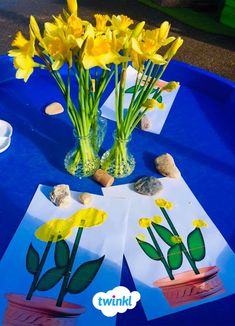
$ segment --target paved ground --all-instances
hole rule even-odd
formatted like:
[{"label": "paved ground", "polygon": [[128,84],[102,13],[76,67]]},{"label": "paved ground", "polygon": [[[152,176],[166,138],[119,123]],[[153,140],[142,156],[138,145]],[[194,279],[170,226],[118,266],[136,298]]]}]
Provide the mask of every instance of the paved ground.
[{"label": "paved ground", "polygon": [[[172,25],[172,32],[176,35],[180,35],[184,38],[185,42],[183,47],[177,55],[176,59],[198,66],[216,73],[231,80],[235,81],[235,40],[228,37],[210,34],[205,32],[199,31],[183,24],[163,14],[141,4],[135,0],[120,0],[116,1],[98,0],[79,0],[79,12],[82,18],[91,20],[95,12],[113,14],[118,14],[122,13],[130,16],[136,21],[145,20],[148,27],[152,28],[159,25],[162,20],[169,20]],[[0,5],[0,54],[7,53],[11,42],[17,30],[27,31],[28,22],[28,18],[30,14],[36,15],[40,23],[49,20],[52,14],[58,14],[66,4],[66,0],[1,0]]]}]

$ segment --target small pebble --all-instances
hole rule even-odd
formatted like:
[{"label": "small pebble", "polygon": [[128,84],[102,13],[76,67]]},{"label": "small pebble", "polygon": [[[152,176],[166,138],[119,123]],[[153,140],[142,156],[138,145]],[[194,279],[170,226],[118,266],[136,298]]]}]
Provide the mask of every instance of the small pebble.
[{"label": "small pebble", "polygon": [[108,187],[112,185],[114,181],[114,177],[110,175],[103,170],[102,169],[98,169],[93,176],[94,179],[99,183],[105,187]]},{"label": "small pebble", "polygon": [[71,202],[71,197],[70,190],[68,185],[61,184],[53,187],[53,191],[50,194],[50,200],[57,206],[65,208],[69,206]]},{"label": "small pebble", "polygon": [[176,166],[173,158],[170,154],[166,153],[167,154],[164,154],[155,158],[155,165],[158,172],[164,176],[166,176],[172,178],[178,178],[182,175],[181,174],[179,170]]},{"label": "small pebble", "polygon": [[151,120],[147,117],[149,116],[145,115],[141,118],[141,122],[140,125],[142,130],[149,130],[151,127]]},{"label": "small pebble", "polygon": [[140,179],[134,184],[134,188],[136,192],[144,195],[151,196],[152,196],[159,192],[163,189],[163,186],[161,182],[156,178],[152,176],[148,177],[144,177]]},{"label": "small pebble", "polygon": [[48,115],[56,115],[61,113],[64,112],[64,108],[63,107],[60,103],[56,102],[52,103],[45,108],[45,113]]},{"label": "small pebble", "polygon": [[92,195],[88,193],[85,192],[85,193],[80,194],[79,200],[82,204],[87,205],[92,201]]}]

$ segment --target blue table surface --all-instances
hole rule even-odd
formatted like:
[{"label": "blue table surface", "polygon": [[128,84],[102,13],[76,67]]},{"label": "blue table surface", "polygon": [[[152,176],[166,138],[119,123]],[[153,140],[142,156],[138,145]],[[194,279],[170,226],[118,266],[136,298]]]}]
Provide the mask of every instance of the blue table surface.
[{"label": "blue table surface", "polygon": [[[130,151],[134,154],[137,163],[134,173],[125,179],[115,180],[115,185],[132,182],[144,175],[151,175],[159,177],[154,166],[154,158],[163,153],[168,152],[172,154],[185,180],[201,204],[231,247],[235,252],[235,84],[218,76],[195,67],[172,60],[162,79],[180,81],[181,87],[160,136],[136,129],[133,133]],[[39,183],[47,185],[68,184],[72,190],[86,191],[102,195],[101,187],[90,178],[78,179],[68,174],[65,170],[63,164],[64,157],[73,145],[72,126],[66,113],[56,116],[48,116],[43,112],[46,105],[55,101],[61,102],[65,107],[64,101],[54,81],[46,71],[39,71],[32,75],[27,83],[15,79],[15,73],[11,59],[3,55],[0,59],[0,118],[9,121],[14,128],[11,146],[8,150],[0,155],[0,170],[1,174],[0,193],[0,256],[2,256],[24,215]],[[235,324],[235,294],[228,297],[155,320],[147,322],[141,304],[124,314],[118,314],[117,324],[122,325],[169,325],[179,323],[183,325],[201,324],[228,325]],[[125,258],[122,273],[122,284],[131,290],[135,289]],[[108,128],[102,151],[108,149],[112,144],[111,134],[115,127],[114,122],[108,121]],[[112,90],[112,84],[103,96],[103,102]]]}]

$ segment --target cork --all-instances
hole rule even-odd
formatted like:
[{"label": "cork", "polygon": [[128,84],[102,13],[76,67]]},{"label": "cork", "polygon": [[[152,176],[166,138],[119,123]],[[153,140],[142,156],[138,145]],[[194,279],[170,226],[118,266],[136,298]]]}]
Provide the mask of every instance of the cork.
[{"label": "cork", "polygon": [[86,193],[82,193],[79,198],[79,200],[82,204],[86,205],[90,204],[90,203],[92,200],[92,196],[91,194],[84,192]]},{"label": "cork", "polygon": [[105,187],[108,187],[112,185],[114,181],[114,178],[110,175],[101,169],[98,169],[93,176],[94,180],[95,180],[99,183]]}]

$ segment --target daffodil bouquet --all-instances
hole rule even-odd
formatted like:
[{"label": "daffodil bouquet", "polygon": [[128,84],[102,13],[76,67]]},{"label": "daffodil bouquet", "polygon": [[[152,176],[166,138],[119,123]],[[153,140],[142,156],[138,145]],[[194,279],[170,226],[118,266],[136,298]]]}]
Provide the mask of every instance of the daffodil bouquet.
[{"label": "daffodil bouquet", "polygon": [[[116,40],[114,31],[119,22],[119,16],[113,16],[112,20],[106,15],[95,15],[96,24],[94,26],[90,23],[78,17],[78,8],[76,0],[67,0],[68,12],[64,10],[62,15],[55,17],[53,22],[46,22],[42,34],[34,16],[30,16],[29,33],[29,39],[26,39],[19,31],[11,45],[15,48],[9,51],[9,55],[14,57],[14,65],[17,70],[16,78],[22,79],[26,82],[36,67],[37,68],[48,70],[54,78],[58,85],[65,99],[67,106],[67,111],[73,125],[75,135],[78,139],[77,146],[65,157],[65,166],[70,173],[77,176],[88,176],[93,174],[99,167],[99,159],[97,154],[98,148],[94,148],[96,143],[98,111],[101,96],[106,88],[112,77],[115,71],[111,69],[112,63],[117,65],[127,60],[120,52],[121,48],[120,43]],[[59,69],[64,66],[66,73],[62,75],[61,70]],[[109,20],[110,26],[106,27]]]},{"label": "daffodil bouquet", "polygon": [[[25,38],[22,33],[18,32],[12,45],[15,49],[9,51],[9,55],[14,57],[14,65],[17,70],[16,77],[22,79],[26,82],[35,68],[46,69],[51,73],[58,85],[66,101],[68,114],[74,127],[75,135],[78,139],[77,146],[66,156],[65,167],[72,174],[78,176],[85,176],[92,175],[99,166],[99,159],[94,146],[97,136],[97,128],[98,110],[101,96],[115,74],[115,98],[117,130],[114,147],[103,156],[102,163],[102,168],[117,177],[121,177],[131,173],[134,166],[134,158],[129,163],[126,144],[132,132],[146,112],[155,106],[162,90],[155,92],[153,98],[149,98],[156,83],[183,42],[181,38],[168,37],[170,26],[168,22],[162,23],[160,27],[153,30],[144,30],[145,23],[141,22],[131,29],[134,21],[125,15],[112,16],[95,14],[95,25],[78,17],[78,11],[77,0],[67,0],[68,12],[64,10],[62,15],[53,18],[54,22],[45,22],[43,34],[40,30],[35,18],[31,15],[29,29],[29,39]],[[128,112],[124,117],[124,108],[123,108],[128,62],[132,63],[137,72],[136,80],[132,98]],[[174,81],[165,86],[165,90],[169,91],[178,85]],[[160,48],[167,46],[171,43],[170,47],[166,50],[164,55],[159,54]],[[66,75],[62,75],[60,69],[65,65]]]},{"label": "daffodil bouquet", "polygon": [[[182,38],[168,37],[171,25],[167,22],[163,22],[160,27],[152,30],[148,30],[144,29],[145,22],[141,22],[133,29],[128,28],[134,22],[126,17],[121,16],[120,20],[119,29],[114,32],[116,42],[121,44],[121,51],[123,56],[128,58],[121,63],[120,83],[118,76],[118,65],[115,65],[115,94],[116,118],[117,128],[115,134],[115,139],[113,147],[104,154],[101,161],[102,169],[117,177],[124,177],[130,174],[133,170],[135,166],[135,161],[133,155],[129,154],[127,148],[127,144],[134,129],[137,126],[148,110],[152,110],[155,106],[162,110],[164,107],[164,103],[158,103],[158,99],[163,91],[169,92],[178,87],[179,83],[173,81],[168,83],[162,88],[155,91],[156,84],[166,69],[169,63],[183,43]],[[124,112],[124,99],[126,88],[126,73],[129,60],[137,71],[135,85],[132,91],[132,98],[126,115]],[[159,54],[159,50],[166,47],[168,47],[163,54]]]}]

